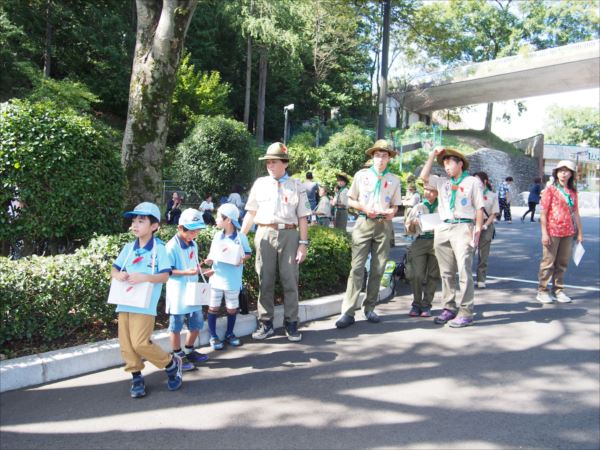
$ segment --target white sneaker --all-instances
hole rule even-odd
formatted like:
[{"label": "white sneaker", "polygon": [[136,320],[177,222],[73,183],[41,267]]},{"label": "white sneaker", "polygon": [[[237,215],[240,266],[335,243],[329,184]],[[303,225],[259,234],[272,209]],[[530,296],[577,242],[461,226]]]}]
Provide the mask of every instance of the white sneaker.
[{"label": "white sneaker", "polygon": [[536,298],[536,300],[540,302],[541,303],[546,304],[553,303],[553,299],[549,292],[542,291],[538,291]]},{"label": "white sneaker", "polygon": [[486,286],[485,282],[482,282],[478,281],[477,284],[477,288],[481,289],[485,289],[486,287]]},{"label": "white sneaker", "polygon": [[555,293],[555,297],[557,302],[564,303],[569,303],[573,300],[571,298],[566,295],[563,291],[558,291],[560,292]]}]

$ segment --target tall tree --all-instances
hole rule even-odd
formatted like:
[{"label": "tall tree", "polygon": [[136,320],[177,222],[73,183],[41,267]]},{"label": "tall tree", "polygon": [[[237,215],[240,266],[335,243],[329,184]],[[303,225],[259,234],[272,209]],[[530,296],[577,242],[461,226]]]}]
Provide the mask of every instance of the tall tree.
[{"label": "tall tree", "polygon": [[598,108],[586,107],[561,107],[555,104],[547,112],[546,122],[544,127],[545,141],[549,143],[568,145],[587,145],[593,147],[600,147],[600,112]]},{"label": "tall tree", "polygon": [[125,169],[128,184],[127,201],[131,205],[144,200],[158,201],[160,197],[160,184],[164,152],[166,144],[172,95],[176,82],[176,76],[189,24],[197,5],[197,0],[136,0],[137,14],[137,26],[136,43],[130,87],[128,112],[122,148],[122,162]]}]

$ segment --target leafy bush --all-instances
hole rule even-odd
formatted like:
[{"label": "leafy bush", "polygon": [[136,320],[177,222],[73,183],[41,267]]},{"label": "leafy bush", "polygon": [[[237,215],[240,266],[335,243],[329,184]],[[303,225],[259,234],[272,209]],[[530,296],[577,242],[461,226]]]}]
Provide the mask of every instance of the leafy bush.
[{"label": "leafy bush", "polygon": [[320,165],[323,153],[322,148],[318,148],[301,144],[291,144],[288,146],[290,158],[288,169],[288,173],[293,173],[304,172],[313,170]]},{"label": "leafy bush", "polygon": [[249,182],[254,174],[254,168],[256,163],[250,142],[251,138],[243,123],[220,116],[214,117],[202,117],[188,137],[177,147],[174,164],[175,173],[182,189],[190,193],[201,195],[206,192],[219,193],[229,193],[231,188],[235,184],[243,185]]},{"label": "leafy bush", "polygon": [[[98,323],[108,323],[115,318],[114,306],[106,303],[110,284],[110,269],[120,250],[133,237],[128,232],[109,236],[95,236],[87,247],[78,249],[74,254],[45,257],[34,256],[14,261],[0,257],[0,312],[3,326],[0,330],[0,352],[10,352],[10,346],[18,342],[46,343]],[[320,227],[310,227],[309,236],[312,242],[308,252],[308,258],[300,267],[300,297],[303,299],[343,291],[349,273],[351,257],[351,245],[348,235],[342,231]],[[258,281],[254,266],[254,256],[245,264],[244,279],[251,298],[256,298],[258,293]],[[215,228],[208,227],[199,233],[197,240],[200,247],[200,257],[206,258]],[[166,242],[176,233],[176,226],[161,226],[156,236]],[[250,246],[254,247],[253,236],[249,236]],[[327,267],[327,277],[323,276],[323,269]],[[282,296],[280,287],[276,292],[278,296]],[[164,307],[159,302],[159,309]]]},{"label": "leafy bush", "polygon": [[0,209],[0,239],[5,242],[23,238],[27,248],[46,247],[45,251],[56,252],[57,247],[70,245],[75,241],[86,240],[95,233],[111,233],[120,229],[124,178],[118,149],[104,129],[94,124],[91,118],[60,109],[51,102],[35,103],[17,100],[4,105],[0,111],[0,177],[2,184],[0,195],[0,205],[6,205],[16,195],[24,205],[17,218],[11,221],[5,206]]},{"label": "leafy bush", "polygon": [[347,173],[352,175],[363,167],[367,159],[365,152],[373,143],[372,139],[366,135],[362,129],[355,125],[346,125],[342,131],[333,135],[325,146],[323,154],[324,154],[325,165]]}]

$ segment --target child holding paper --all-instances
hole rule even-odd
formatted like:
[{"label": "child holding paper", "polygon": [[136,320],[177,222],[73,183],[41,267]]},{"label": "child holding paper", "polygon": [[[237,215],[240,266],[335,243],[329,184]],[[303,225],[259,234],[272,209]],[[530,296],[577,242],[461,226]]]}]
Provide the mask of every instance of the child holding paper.
[{"label": "child holding paper", "polygon": [[141,283],[149,282],[154,284],[149,307],[137,307],[117,303],[118,323],[118,336],[122,356],[125,362],[125,370],[133,375],[130,396],[137,399],[146,395],[144,379],[141,372],[144,367],[143,358],[159,368],[164,368],[168,377],[167,385],[169,390],[177,390],[182,386],[181,359],[177,354],[172,356],[151,340],[154,327],[157,307],[163,284],[167,281],[171,270],[164,243],[152,235],[157,231],[160,220],[160,211],[157,205],[149,202],[143,202],[135,207],[133,211],[126,212],[123,216],[132,218],[131,230],[136,239],[124,247],[113,264],[111,275],[114,280],[130,284],[132,288]]},{"label": "child holding paper", "polygon": [[[542,191],[540,220],[542,236],[543,253],[539,271],[539,284],[536,299],[541,303],[551,303],[555,300],[561,303],[568,303],[572,301],[564,292],[564,276],[571,256],[573,239],[576,239],[580,244],[583,240],[583,235],[581,221],[578,208],[578,197],[575,185],[576,167],[574,161],[564,160],[558,163],[552,174],[554,183]],[[548,290],[548,284],[552,278],[553,291]]]},{"label": "child holding paper", "polygon": [[227,312],[227,327],[224,340],[231,346],[240,346],[241,342],[233,333],[239,305],[239,295],[242,285],[243,262],[250,258],[251,250],[246,235],[240,232],[239,211],[235,205],[227,203],[220,206],[217,211],[216,225],[221,230],[214,235],[209,254],[205,262],[213,265],[214,273],[210,279],[211,293],[208,315],[208,324],[211,337],[210,344],[214,350],[222,350],[224,345],[217,335],[216,328],[217,315],[221,304],[222,298],[225,297]]},{"label": "child holding paper", "polygon": [[[198,274],[200,270],[198,259],[198,247],[195,241],[200,229],[206,228],[201,212],[191,207],[182,212],[178,222],[177,234],[167,243],[166,248],[172,270],[172,275],[167,283],[166,292],[166,313],[170,315],[169,322],[170,342],[174,353],[183,359],[182,371],[195,370],[196,365],[207,360],[208,356],[194,350],[194,344],[203,325],[202,305],[187,305],[184,300],[187,283],[198,282]],[[188,332],[184,349],[181,348],[181,331],[185,321],[187,324]]]}]

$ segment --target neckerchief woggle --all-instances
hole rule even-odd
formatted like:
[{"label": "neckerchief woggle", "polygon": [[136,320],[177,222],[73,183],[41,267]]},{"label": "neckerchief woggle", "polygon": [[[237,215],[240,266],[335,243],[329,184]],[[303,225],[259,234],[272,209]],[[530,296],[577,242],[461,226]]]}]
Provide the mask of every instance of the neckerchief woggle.
[{"label": "neckerchief woggle", "polygon": [[379,175],[373,166],[371,166],[370,169],[375,176],[376,176],[378,181],[377,182],[375,186],[374,193],[374,197],[376,202],[378,202],[381,188],[381,183],[383,178],[386,174],[390,172],[388,168],[387,168],[380,174]]},{"label": "neckerchief woggle", "polygon": [[460,176],[458,180],[454,180],[454,177],[451,178],[452,185],[452,189],[450,203],[450,211],[454,211],[455,208],[456,194],[460,184],[463,180],[465,178],[469,175],[467,171],[463,171],[461,176]]},{"label": "neckerchief woggle", "polygon": [[423,200],[423,204],[427,207],[430,214],[434,213],[435,210],[438,205],[438,200],[437,197],[433,203],[430,203],[427,199]]},{"label": "neckerchief woggle", "polygon": [[556,185],[557,187],[561,192],[565,198],[570,209],[574,207],[574,202],[570,194],[566,192],[563,188],[560,183],[557,183]]}]

